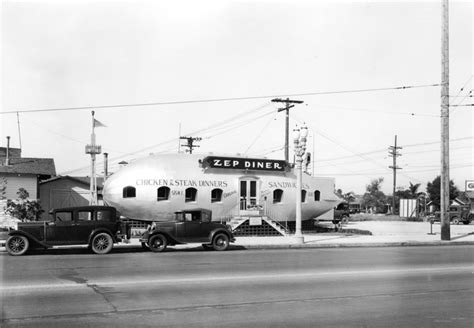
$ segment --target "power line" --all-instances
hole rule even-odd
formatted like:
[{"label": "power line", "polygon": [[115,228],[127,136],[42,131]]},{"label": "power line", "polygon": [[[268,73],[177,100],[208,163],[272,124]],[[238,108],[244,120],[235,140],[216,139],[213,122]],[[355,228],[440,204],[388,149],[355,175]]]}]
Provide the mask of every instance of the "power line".
[{"label": "power line", "polygon": [[382,91],[397,90],[403,90],[416,88],[437,87],[442,85],[440,84],[428,84],[424,85],[417,85],[403,86],[379,88],[358,89],[334,91],[324,91],[303,93],[283,94],[239,97],[219,98],[201,99],[174,101],[159,102],[143,103],[123,104],[105,105],[91,106],[71,107],[53,108],[31,109],[15,110],[0,112],[0,114],[33,113],[64,111],[87,110],[93,110],[117,108],[138,107],[173,105],[184,104],[207,103],[217,102],[234,101],[283,97],[299,97],[304,96],[325,95],[351,93],[358,93]]},{"label": "power line", "polygon": [[261,136],[263,133],[274,119],[275,119],[276,114],[275,112],[275,116],[271,117],[271,118],[256,137],[251,143],[245,151],[244,154],[247,154],[250,149],[256,142]]},{"label": "power line", "polygon": [[[229,119],[211,125],[206,128],[198,130],[188,134],[188,135],[192,136],[196,134],[201,133],[209,129],[212,129],[221,125],[229,123],[232,119],[240,118],[243,116],[254,113],[261,110],[272,103],[267,103],[256,108],[252,108],[251,110],[236,115]],[[157,147],[163,146],[170,143],[175,142],[176,138],[173,138],[154,145],[143,148],[136,151],[131,152],[123,154],[123,155],[112,158],[110,161],[116,161],[124,158],[124,157],[133,155],[141,153]],[[86,166],[78,168],[64,172],[62,174],[68,174],[86,169],[89,166]],[[259,118],[266,116],[273,113],[273,111],[264,114],[256,118],[253,118],[244,122],[245,125],[249,122],[252,122]],[[214,136],[223,133],[227,132],[228,130],[220,133],[215,134]],[[240,123],[237,127],[243,126]],[[213,137],[213,136],[205,138],[208,139]],[[235,126],[232,128],[236,128]]]}]

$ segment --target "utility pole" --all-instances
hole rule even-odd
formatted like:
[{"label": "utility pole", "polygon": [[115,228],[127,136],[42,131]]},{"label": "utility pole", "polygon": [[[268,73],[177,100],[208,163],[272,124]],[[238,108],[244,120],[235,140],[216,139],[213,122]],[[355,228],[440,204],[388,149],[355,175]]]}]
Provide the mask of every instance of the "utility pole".
[{"label": "utility pole", "polygon": [[393,165],[388,167],[393,169],[393,183],[392,210],[392,214],[395,214],[395,209],[396,203],[395,199],[396,187],[396,170],[402,169],[399,167],[397,167],[396,161],[397,157],[402,155],[398,153],[398,149],[402,149],[402,147],[398,147],[397,144],[397,137],[395,134],[394,146],[390,146],[389,149],[389,154],[393,159]]},{"label": "utility pole", "polygon": [[449,188],[450,181],[449,178],[449,23],[448,0],[442,0],[442,56],[442,65],[441,80],[442,84],[441,89],[441,168],[440,191],[440,210],[441,232],[441,240],[450,240],[450,223],[448,210],[450,201]]},{"label": "utility pole", "polygon": [[190,149],[186,149],[186,152],[189,152],[191,155],[193,150],[195,148],[201,147],[199,146],[194,144],[195,141],[200,141],[203,139],[199,137],[180,137],[180,139],[182,139],[187,140],[187,144],[182,145],[183,147],[187,147]]},{"label": "utility pole", "polygon": [[289,105],[292,104],[299,104],[303,103],[303,101],[295,100],[291,100],[288,98],[284,99],[277,98],[270,100],[273,102],[278,102],[285,103],[285,108],[281,108],[277,110],[279,111],[277,112],[286,111],[286,115],[285,134],[285,161],[289,162],[289,109],[295,106],[296,105]]}]

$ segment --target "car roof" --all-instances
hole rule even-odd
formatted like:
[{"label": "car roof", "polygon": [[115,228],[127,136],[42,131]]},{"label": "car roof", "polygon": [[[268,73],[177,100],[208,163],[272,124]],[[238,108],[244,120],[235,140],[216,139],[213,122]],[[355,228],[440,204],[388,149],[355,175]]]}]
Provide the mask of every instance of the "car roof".
[{"label": "car roof", "polygon": [[91,210],[115,210],[115,207],[96,205],[91,205],[89,206],[70,207],[62,208],[55,208],[51,209],[50,213],[60,211],[72,211],[76,210],[80,211]]}]

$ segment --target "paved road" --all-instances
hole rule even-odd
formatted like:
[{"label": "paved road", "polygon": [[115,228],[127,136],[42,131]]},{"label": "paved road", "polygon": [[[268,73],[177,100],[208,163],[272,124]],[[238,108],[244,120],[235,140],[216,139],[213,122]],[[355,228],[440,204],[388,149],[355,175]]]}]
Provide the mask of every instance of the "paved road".
[{"label": "paved road", "polygon": [[52,250],[16,258],[0,253],[1,279],[2,327],[240,327],[474,327],[474,246],[454,246],[449,247],[419,247],[267,250],[234,250],[226,252],[206,252],[199,250],[173,251],[157,254],[127,249],[103,256],[92,255],[83,250]]}]

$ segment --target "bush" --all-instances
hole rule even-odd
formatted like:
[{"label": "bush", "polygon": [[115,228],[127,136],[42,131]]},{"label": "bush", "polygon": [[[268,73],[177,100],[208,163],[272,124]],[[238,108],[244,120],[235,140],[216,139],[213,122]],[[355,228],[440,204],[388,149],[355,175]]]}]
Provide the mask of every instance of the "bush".
[{"label": "bush", "polygon": [[6,213],[17,219],[21,220],[22,222],[27,221],[37,221],[41,215],[44,211],[38,201],[34,200],[28,200],[29,194],[24,188],[20,188],[17,193],[18,199],[14,201],[12,200],[7,200],[7,204],[5,209]]}]

